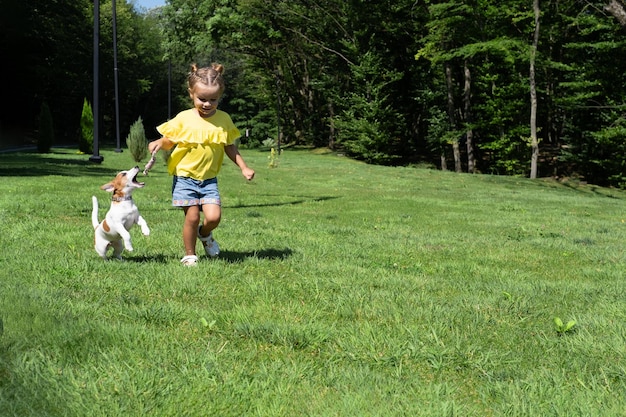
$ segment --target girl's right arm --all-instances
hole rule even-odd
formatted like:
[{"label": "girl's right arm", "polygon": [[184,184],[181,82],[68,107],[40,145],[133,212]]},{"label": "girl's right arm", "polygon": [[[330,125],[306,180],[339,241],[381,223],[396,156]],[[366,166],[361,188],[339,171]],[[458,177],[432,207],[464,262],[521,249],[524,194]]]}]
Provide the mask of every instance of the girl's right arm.
[{"label": "girl's right arm", "polygon": [[167,138],[163,137],[161,138],[153,141],[148,144],[148,148],[150,153],[154,153],[161,149],[167,150],[171,149],[174,145],[174,143]]}]

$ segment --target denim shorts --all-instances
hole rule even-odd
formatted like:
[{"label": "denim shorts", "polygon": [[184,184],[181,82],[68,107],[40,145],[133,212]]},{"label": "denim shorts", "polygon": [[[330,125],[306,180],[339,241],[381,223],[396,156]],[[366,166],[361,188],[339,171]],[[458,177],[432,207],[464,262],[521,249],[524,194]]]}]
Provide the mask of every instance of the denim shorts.
[{"label": "denim shorts", "polygon": [[221,201],[217,183],[217,178],[213,178],[205,180],[198,180],[186,177],[174,176],[172,188],[172,205],[179,207],[197,206],[207,204],[221,205]]}]

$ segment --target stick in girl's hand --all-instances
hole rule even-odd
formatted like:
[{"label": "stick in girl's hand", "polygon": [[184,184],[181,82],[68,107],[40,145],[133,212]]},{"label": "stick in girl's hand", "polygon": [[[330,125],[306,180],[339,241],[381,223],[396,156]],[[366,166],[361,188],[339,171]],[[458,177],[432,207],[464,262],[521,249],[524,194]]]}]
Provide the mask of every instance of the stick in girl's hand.
[{"label": "stick in girl's hand", "polygon": [[144,170],[143,171],[143,175],[148,175],[148,171],[152,168],[156,160],[156,155],[157,151],[155,151],[154,153],[153,151],[151,158],[145,166]]}]

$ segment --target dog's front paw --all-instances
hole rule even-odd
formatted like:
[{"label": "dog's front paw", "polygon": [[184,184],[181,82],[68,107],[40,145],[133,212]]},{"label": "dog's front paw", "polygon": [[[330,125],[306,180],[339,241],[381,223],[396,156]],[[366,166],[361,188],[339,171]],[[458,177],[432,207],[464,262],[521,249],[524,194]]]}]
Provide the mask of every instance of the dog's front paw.
[{"label": "dog's front paw", "polygon": [[145,236],[149,236],[150,234],[150,229],[146,226],[141,228],[142,232],[143,235]]},{"label": "dog's front paw", "polygon": [[125,242],[124,246],[127,251],[131,252],[133,251],[133,247],[131,243],[132,242]]}]

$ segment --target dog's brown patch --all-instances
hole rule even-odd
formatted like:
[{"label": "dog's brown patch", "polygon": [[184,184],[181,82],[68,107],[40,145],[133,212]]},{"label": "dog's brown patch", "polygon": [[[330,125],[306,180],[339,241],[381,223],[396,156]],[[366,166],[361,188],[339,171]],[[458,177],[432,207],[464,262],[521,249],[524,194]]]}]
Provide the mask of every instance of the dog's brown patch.
[{"label": "dog's brown patch", "polygon": [[106,219],[104,221],[103,219],[102,226],[105,232],[110,232],[110,227],[107,222]]},{"label": "dog's brown patch", "polygon": [[101,189],[108,191],[112,193],[113,200],[125,198],[125,193],[122,191],[127,184],[129,180],[125,172],[119,172],[116,176],[112,181],[102,186]]},{"label": "dog's brown patch", "polygon": [[114,180],[113,179],[112,183],[114,187],[113,197],[118,198],[123,198],[124,196],[123,189],[126,185],[127,181],[128,180],[126,175],[118,174]]}]

